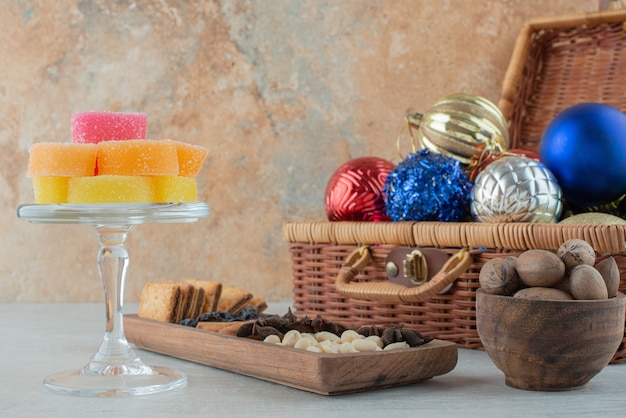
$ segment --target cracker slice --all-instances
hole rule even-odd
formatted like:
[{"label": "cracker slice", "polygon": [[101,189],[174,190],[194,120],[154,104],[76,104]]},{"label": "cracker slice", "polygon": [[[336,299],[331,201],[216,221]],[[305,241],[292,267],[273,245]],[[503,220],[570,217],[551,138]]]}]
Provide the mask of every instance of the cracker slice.
[{"label": "cracker slice", "polygon": [[185,318],[195,318],[201,313],[201,309],[204,303],[204,290],[202,287],[198,287],[192,286],[192,290],[189,303],[188,305],[188,309],[185,315]]},{"label": "cracker slice", "polygon": [[216,311],[225,311],[229,312],[234,313],[238,312],[245,303],[251,299],[253,295],[246,290],[239,288],[226,285],[222,285],[222,289]]},{"label": "cracker slice", "polygon": [[222,288],[222,284],[218,282],[209,281],[203,280],[191,279],[187,279],[184,281],[190,283],[196,287],[200,287],[204,289],[204,299],[200,314],[201,312],[212,312],[216,310],[218,301],[220,297]]},{"label": "cracker slice", "polygon": [[191,293],[193,289],[193,285],[189,283],[183,281],[173,280],[165,280],[161,282],[164,283],[171,284],[179,287],[180,291],[180,296],[177,303],[175,311],[175,323],[179,323],[184,318],[189,306],[190,298]]},{"label": "cracker slice", "polygon": [[157,283],[147,282],[142,290],[140,303],[138,311],[138,317],[167,322],[175,322],[176,316],[176,308],[179,302],[180,294],[180,286],[172,283]]}]

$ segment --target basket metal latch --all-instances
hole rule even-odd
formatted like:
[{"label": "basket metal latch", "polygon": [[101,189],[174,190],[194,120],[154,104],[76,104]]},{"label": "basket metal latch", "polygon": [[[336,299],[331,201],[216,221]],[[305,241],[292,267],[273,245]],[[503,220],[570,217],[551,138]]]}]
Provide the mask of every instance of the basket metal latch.
[{"label": "basket metal latch", "polygon": [[390,251],[386,260],[385,268],[388,279],[392,282],[400,284],[409,287],[413,287],[422,285],[432,278],[442,267],[448,259],[449,255],[440,249],[432,248],[397,247]]},{"label": "basket metal latch", "polygon": [[409,279],[413,285],[418,286],[426,282],[428,273],[428,267],[426,259],[421,251],[416,249],[407,255],[403,263],[404,277]]}]

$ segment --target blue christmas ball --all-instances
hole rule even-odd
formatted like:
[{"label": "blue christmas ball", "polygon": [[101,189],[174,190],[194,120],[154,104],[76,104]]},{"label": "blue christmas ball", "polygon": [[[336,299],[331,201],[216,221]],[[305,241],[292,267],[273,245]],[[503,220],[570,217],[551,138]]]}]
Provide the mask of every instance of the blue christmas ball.
[{"label": "blue christmas ball", "polygon": [[439,154],[433,153],[426,149],[422,149],[416,153],[409,154],[407,158],[398,164],[388,176],[383,190],[386,206],[386,212],[392,221],[431,221],[456,222],[468,220],[470,213],[470,195],[472,185],[466,173],[457,159]]},{"label": "blue christmas ball", "polygon": [[626,114],[609,105],[596,103],[582,103],[571,107],[558,114],[550,123],[544,132],[539,147],[540,160],[551,170],[560,186],[565,200],[573,204],[584,206],[595,206],[611,202],[626,193]]}]

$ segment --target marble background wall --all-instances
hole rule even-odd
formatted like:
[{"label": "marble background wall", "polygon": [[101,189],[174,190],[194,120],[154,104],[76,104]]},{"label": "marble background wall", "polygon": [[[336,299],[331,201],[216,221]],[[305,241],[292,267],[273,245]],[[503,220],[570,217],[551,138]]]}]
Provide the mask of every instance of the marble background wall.
[{"label": "marble background wall", "polygon": [[426,110],[439,97],[458,92],[476,93],[496,102],[516,37],[523,22],[531,17],[598,10],[597,0],[327,0],[273,0],[205,1],[161,0],[118,1],[98,0],[2,0],[0,16],[0,302],[102,301],[102,290],[95,261],[98,247],[94,231],[89,226],[33,225],[15,217],[18,204],[32,201],[31,183],[25,176],[29,148],[37,141],[70,141],[70,114],[90,110],[145,112],[148,116],[148,137],[177,139],[209,148],[209,156],[199,180],[200,198],[211,205],[211,216],[194,224],[136,226],[127,241],[131,259],[125,298],[136,302],[145,281],[191,277],[214,280],[245,288],[272,301],[291,298],[290,258],[281,234],[282,223],[289,220],[324,220],[324,188],[333,171],[351,158],[372,155],[399,161],[395,141],[407,112]]}]

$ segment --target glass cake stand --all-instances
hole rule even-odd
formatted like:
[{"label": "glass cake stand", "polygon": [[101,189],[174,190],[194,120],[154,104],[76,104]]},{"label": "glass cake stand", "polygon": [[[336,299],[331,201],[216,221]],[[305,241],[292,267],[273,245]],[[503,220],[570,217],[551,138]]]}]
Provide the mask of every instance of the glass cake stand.
[{"label": "glass cake stand", "polygon": [[102,344],[86,365],[80,369],[52,374],[44,379],[43,386],[53,392],[86,396],[121,396],[150,394],[185,387],[188,377],[178,370],[145,365],[129,344],[124,334],[123,313],[123,292],[129,258],[125,243],[132,225],[154,223],[179,223],[194,222],[210,213],[208,205],[199,202],[194,203],[150,204],[90,204],[80,205],[70,204],[54,205],[30,204],[18,206],[17,218],[28,220],[32,223],[51,224],[86,224],[94,226],[100,246],[97,262],[104,289],[106,317],[106,328]]}]

